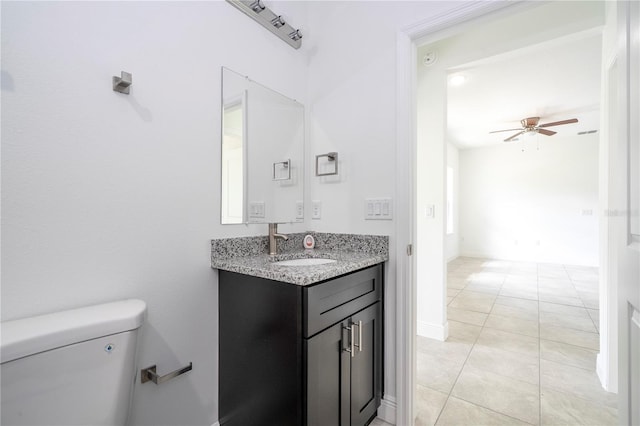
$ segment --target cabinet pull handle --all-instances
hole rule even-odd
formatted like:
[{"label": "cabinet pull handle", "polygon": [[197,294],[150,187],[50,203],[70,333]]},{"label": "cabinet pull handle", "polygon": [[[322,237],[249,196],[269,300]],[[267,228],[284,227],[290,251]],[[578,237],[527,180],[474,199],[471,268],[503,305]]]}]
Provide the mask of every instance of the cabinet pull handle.
[{"label": "cabinet pull handle", "polygon": [[355,343],[354,328],[354,324],[352,324],[352,326],[347,328],[350,330],[350,349],[351,357],[353,358],[355,355],[355,349],[354,347]]},{"label": "cabinet pull handle", "polygon": [[362,321],[358,321],[358,324],[355,323],[351,326],[357,326],[358,328],[358,344],[355,344],[356,348],[357,346],[360,353],[363,349],[362,336]]},{"label": "cabinet pull handle", "polygon": [[354,326],[357,324],[351,324],[351,326],[344,326],[342,327],[350,332],[349,348],[348,346],[345,350],[344,348],[344,350],[350,353],[352,358],[355,356],[355,350],[354,346],[355,346],[354,340],[355,342],[354,331]]}]

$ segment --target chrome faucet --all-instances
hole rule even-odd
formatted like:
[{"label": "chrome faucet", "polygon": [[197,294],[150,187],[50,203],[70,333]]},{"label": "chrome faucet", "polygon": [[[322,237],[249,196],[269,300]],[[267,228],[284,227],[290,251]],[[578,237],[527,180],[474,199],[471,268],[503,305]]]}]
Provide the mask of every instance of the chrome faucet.
[{"label": "chrome faucet", "polygon": [[277,223],[269,223],[269,254],[273,256],[277,254],[277,238],[281,238],[286,241],[290,238],[286,235],[277,233]]}]

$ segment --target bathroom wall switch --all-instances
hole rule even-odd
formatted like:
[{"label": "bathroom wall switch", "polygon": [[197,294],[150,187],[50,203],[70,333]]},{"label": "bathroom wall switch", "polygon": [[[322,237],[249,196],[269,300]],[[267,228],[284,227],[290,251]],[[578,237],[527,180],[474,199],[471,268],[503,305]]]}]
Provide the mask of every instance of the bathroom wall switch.
[{"label": "bathroom wall switch", "polygon": [[374,213],[373,203],[367,200],[366,205],[366,207],[365,218],[372,217]]},{"label": "bathroom wall switch", "polygon": [[304,219],[304,205],[303,201],[296,201],[296,219]]},{"label": "bathroom wall switch", "polygon": [[365,199],[365,210],[364,214],[365,220],[391,220],[393,217],[392,199],[388,198],[377,198],[373,199]]},{"label": "bathroom wall switch", "polygon": [[321,219],[321,215],[322,205],[321,201],[315,200],[313,201],[312,202],[312,219]]},{"label": "bathroom wall switch", "polygon": [[382,210],[381,211],[382,216],[389,216],[390,212],[390,203],[387,201],[383,201],[381,205]]},{"label": "bathroom wall switch", "polygon": [[435,206],[434,204],[430,204],[425,207],[425,217],[428,218],[435,218]]},{"label": "bathroom wall switch", "polygon": [[265,216],[265,203],[263,202],[253,202],[249,203],[249,217],[252,218],[264,218]]}]

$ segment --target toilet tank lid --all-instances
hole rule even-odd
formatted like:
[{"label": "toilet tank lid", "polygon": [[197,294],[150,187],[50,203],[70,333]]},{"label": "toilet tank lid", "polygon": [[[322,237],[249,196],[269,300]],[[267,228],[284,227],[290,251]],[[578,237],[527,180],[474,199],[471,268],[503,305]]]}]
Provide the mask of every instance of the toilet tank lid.
[{"label": "toilet tank lid", "polygon": [[2,322],[0,338],[0,353],[1,363],[68,345],[109,335],[128,331],[140,328],[146,317],[146,302],[135,299],[130,299],[80,308],[33,317]]}]

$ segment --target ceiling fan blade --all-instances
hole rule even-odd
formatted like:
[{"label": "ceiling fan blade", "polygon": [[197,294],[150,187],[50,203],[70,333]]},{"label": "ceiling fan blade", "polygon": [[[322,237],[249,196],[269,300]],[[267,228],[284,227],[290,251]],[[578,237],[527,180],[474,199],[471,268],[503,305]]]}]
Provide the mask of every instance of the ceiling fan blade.
[{"label": "ceiling fan blade", "polygon": [[539,125],[538,127],[542,128],[543,127],[547,127],[561,125],[575,123],[579,122],[578,121],[578,119],[574,118],[572,119],[564,120],[560,121],[543,124]]},{"label": "ceiling fan blade", "polygon": [[551,130],[543,129],[538,129],[538,133],[542,133],[543,135],[552,136],[558,133]]},{"label": "ceiling fan blade", "polygon": [[524,133],[524,131],[521,131],[504,140],[504,142],[509,142],[520,135]]},{"label": "ceiling fan blade", "polygon": [[515,129],[508,129],[493,131],[489,132],[491,135],[491,133],[495,133],[509,131],[518,131],[522,130],[521,128],[517,128]]},{"label": "ceiling fan blade", "polygon": [[544,129],[538,129],[538,133],[539,133],[543,134],[547,136],[551,136],[557,133],[557,132]]}]

